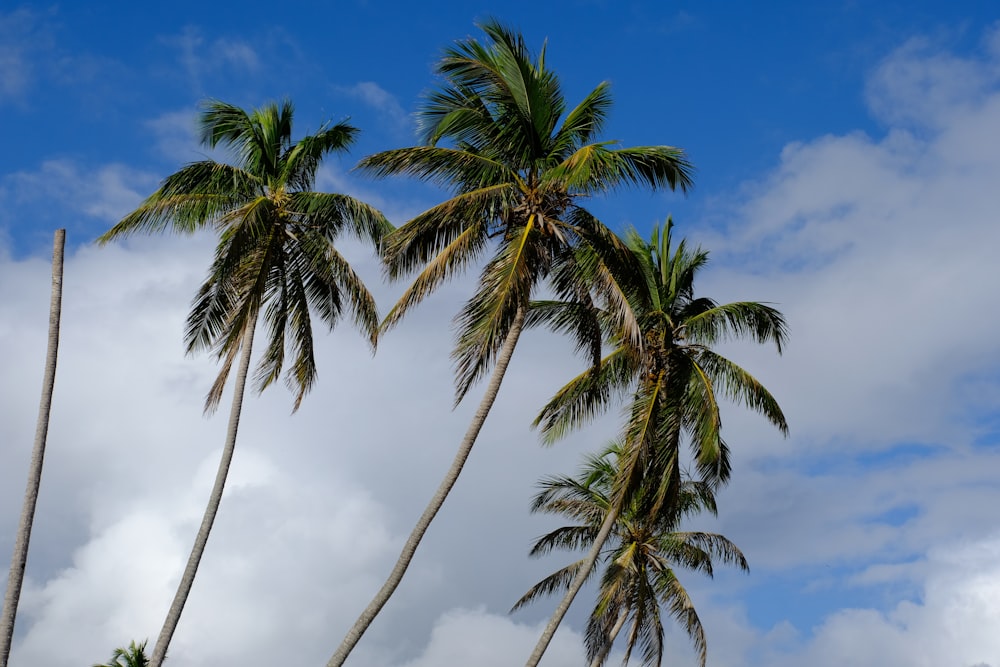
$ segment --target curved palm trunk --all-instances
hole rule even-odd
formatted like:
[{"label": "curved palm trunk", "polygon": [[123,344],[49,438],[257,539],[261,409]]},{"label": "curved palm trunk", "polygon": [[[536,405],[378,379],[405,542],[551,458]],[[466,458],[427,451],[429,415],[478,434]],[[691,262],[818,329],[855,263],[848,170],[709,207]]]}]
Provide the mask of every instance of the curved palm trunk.
[{"label": "curved palm trunk", "polygon": [[495,400],[522,329],[527,310],[523,305],[518,308],[509,331],[498,356],[495,367],[483,397],[450,468],[409,536],[395,565],[386,581],[346,635],[341,644],[328,662],[326,667],[341,667],[364,633],[389,599],[401,581],[426,531],[456,482]]},{"label": "curved palm trunk", "polygon": [[245,388],[250,362],[256,317],[254,317],[243,337],[240,363],[234,385],[234,392],[225,444],[213,488],[194,544],[185,569],[149,662],[150,667],[160,667],[163,661],[189,594],[213,524],[219,507],[230,465],[233,457]]},{"label": "curved palm trunk", "polygon": [[608,635],[606,644],[591,663],[590,667],[599,667],[603,664],[611,650],[614,642],[624,625],[628,616],[627,610],[623,610],[618,619]]},{"label": "curved palm trunk", "polygon": [[58,229],[54,234],[52,269],[52,281],[47,352],[38,417],[25,494],[9,572],[0,625],[0,667],[7,667],[12,641],[15,619],[26,566],[30,537],[41,478],[56,370],[61,314],[65,229]]},{"label": "curved palm trunk", "polygon": [[619,510],[617,506],[613,506],[608,512],[583,565],[578,571],[562,599],[554,612],[527,662],[525,667],[536,667],[541,659],[551,640],[577,594],[584,584],[600,555],[602,549],[610,534],[619,515]]}]

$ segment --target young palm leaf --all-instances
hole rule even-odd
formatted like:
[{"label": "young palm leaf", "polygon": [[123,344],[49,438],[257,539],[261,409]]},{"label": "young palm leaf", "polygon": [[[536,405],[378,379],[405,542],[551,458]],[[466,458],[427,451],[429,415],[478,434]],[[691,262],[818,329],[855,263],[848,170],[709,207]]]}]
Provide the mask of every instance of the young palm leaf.
[{"label": "young palm leaf", "polygon": [[[436,69],[443,79],[441,87],[428,95],[419,116],[424,145],[381,152],[363,159],[359,167],[376,176],[410,175],[448,188],[454,196],[410,220],[386,239],[384,254],[387,277],[396,280],[417,270],[417,276],[387,316],[384,328],[395,326],[407,312],[448,279],[486,258],[475,293],[456,318],[457,340],[453,354],[456,370],[456,403],[492,369],[491,379],[452,465],[408,539],[388,579],[348,633],[327,666],[341,665],[401,580],[424,533],[456,481],[492,405],[523,326],[533,292],[545,282],[561,297],[572,298],[607,287],[604,283],[583,283],[584,271],[579,269],[576,281],[567,278],[578,264],[575,251],[583,245],[608,262],[628,252],[619,239],[582,208],[584,198],[628,186],[685,190],[691,186],[690,167],[680,149],[667,146],[627,148],[596,140],[611,106],[608,84],[601,84],[575,107],[568,110],[557,77],[545,64],[544,52],[534,59],[522,36],[492,20],[481,26],[488,40],[465,39],[446,50]],[[593,349],[599,350],[599,331],[592,326]],[[564,280],[548,280],[559,270]]]},{"label": "young palm leaf", "polygon": [[267,344],[256,370],[254,383],[258,393],[280,377],[288,353],[291,358],[284,381],[295,394],[294,411],[317,379],[311,318],[315,315],[332,329],[346,309],[375,349],[379,320],[372,295],[333,244],[344,231],[376,246],[392,228],[379,211],[347,195],[312,192],[318,167],[328,153],[346,151],[358,131],[346,123],[323,126],[316,134],[292,141],[292,103],[269,104],[251,112],[219,101],[206,103],[200,118],[201,142],[208,147],[230,148],[234,164],[206,160],[188,165],[171,176],[144,203],[97,240],[102,243],[138,233],[171,231],[189,233],[210,227],[220,238],[208,276],[195,297],[185,333],[188,352],[211,348],[221,361],[221,370],[206,399],[206,412],[216,408],[235,360],[239,362],[227,435],[219,470],[194,547],[151,658],[151,667],[160,667],[191,588],[220,500],[234,449],[256,325],[262,319],[267,331]]}]

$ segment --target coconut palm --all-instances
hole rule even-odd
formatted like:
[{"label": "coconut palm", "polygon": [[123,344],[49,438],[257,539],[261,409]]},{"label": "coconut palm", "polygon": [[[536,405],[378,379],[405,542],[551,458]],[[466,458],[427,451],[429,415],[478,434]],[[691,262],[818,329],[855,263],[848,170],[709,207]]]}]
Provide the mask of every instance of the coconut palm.
[{"label": "coconut palm", "polygon": [[13,551],[0,621],[0,667],[7,667],[13,636],[15,622],[27,561],[30,539],[40,486],[45,454],[57,363],[61,314],[65,236],[65,229],[59,229],[54,233],[50,312],[46,360],[43,375],[42,392],[25,494]]},{"label": "coconut palm", "polygon": [[[660,666],[663,653],[662,609],[681,623],[697,649],[702,667],[706,663],[707,647],[704,629],[687,591],[676,576],[675,567],[700,571],[712,577],[716,560],[748,570],[743,553],[725,537],[712,533],[679,531],[681,521],[704,511],[718,512],[711,484],[684,478],[672,505],[661,505],[657,514],[648,514],[641,496],[656,487],[641,487],[619,513],[601,555],[605,564],[596,603],[587,624],[586,639],[590,667],[601,667],[620,633],[628,623],[624,664],[628,663],[634,648],[641,650],[643,664]],[[531,549],[531,556],[543,556],[554,549],[585,550],[592,545],[613,503],[613,487],[618,475],[618,463],[626,449],[617,441],[598,456],[589,456],[577,477],[546,477],[532,503],[532,511],[562,515],[576,523],[558,528],[539,538]],[[511,609],[516,610],[541,597],[568,587],[585,563],[584,558],[550,575],[531,588]]]},{"label": "coconut palm", "polygon": [[[384,253],[387,276],[394,280],[419,270],[417,277],[389,313],[383,326],[391,327],[443,282],[487,257],[476,292],[457,317],[457,340],[454,354],[458,403],[474,383],[493,369],[485,393],[450,468],[404,546],[388,579],[351,629],[327,665],[340,666],[402,579],[424,533],[457,479],[491,407],[524,324],[532,292],[557,272],[564,280],[548,282],[562,296],[579,298],[593,290],[611,289],[607,283],[584,284],[570,279],[577,260],[572,249],[586,245],[602,250],[605,262],[625,250],[619,240],[582,206],[583,199],[625,186],[688,189],[691,170],[681,150],[667,146],[624,148],[596,139],[611,107],[610,87],[603,82],[576,106],[568,110],[556,75],[546,66],[544,51],[534,59],[521,36],[492,20],[481,26],[488,40],[465,39],[446,50],[436,69],[443,78],[442,86],[429,94],[419,114],[424,145],[382,152],[363,159],[360,167],[376,176],[411,175],[451,189],[453,197],[415,217],[387,238]],[[599,350],[599,332],[594,326],[591,347]],[[609,282],[608,272],[592,271]]]},{"label": "coconut palm", "polygon": [[[621,438],[625,445],[613,487],[613,501],[586,560],[550,619],[527,665],[536,665],[594,564],[620,513],[640,487],[643,510],[653,515],[674,503],[680,487],[681,440],[688,439],[700,479],[715,488],[727,481],[730,473],[728,448],[721,436],[720,394],[763,415],[783,433],[787,433],[787,422],[774,397],[746,370],[712,350],[710,346],[730,338],[749,338],[759,343],[773,343],[780,354],[788,333],[782,314],[771,306],[756,302],[736,302],[723,305],[695,294],[694,279],[708,261],[708,253],[699,248],[691,251],[683,240],[672,249],[672,221],[668,220],[664,232],[656,225],[648,243],[633,229],[625,237],[634,257],[630,275],[618,277],[640,336],[622,328],[617,301],[596,314],[612,350],[603,358],[597,371],[588,370],[566,384],[542,410],[535,422],[546,442],[553,442],[602,413],[614,400],[628,400],[627,419]],[[547,301],[533,304],[530,325],[544,324],[561,330],[578,331],[580,319],[589,320],[590,302]]]},{"label": "coconut palm", "polygon": [[119,648],[115,649],[109,662],[101,664],[96,664],[92,667],[148,667],[150,663],[145,653],[145,649],[147,642],[145,640],[137,645],[133,640],[128,648]]},{"label": "coconut palm", "polygon": [[160,666],[186,601],[218,509],[234,449],[256,325],[261,317],[267,326],[268,343],[255,372],[255,389],[261,391],[281,376],[287,349],[292,357],[285,381],[295,394],[294,410],[317,379],[311,321],[314,314],[332,328],[347,307],[374,349],[379,322],[373,298],[333,243],[345,229],[362,239],[377,245],[391,227],[379,211],[347,195],[312,192],[318,166],[328,153],[346,151],[358,131],[346,123],[325,125],[314,134],[292,142],[293,104],[268,104],[251,112],[219,101],[207,102],[200,117],[201,142],[209,148],[223,147],[232,150],[233,164],[208,159],[190,164],[168,177],[146,201],[99,239],[102,244],[132,234],[169,230],[188,233],[211,227],[220,238],[209,273],[194,301],[185,332],[188,352],[210,348],[221,361],[221,370],[206,398],[206,411],[216,407],[235,359],[240,358],[223,456],[199,532],[170,610],[151,657],[151,667]]}]

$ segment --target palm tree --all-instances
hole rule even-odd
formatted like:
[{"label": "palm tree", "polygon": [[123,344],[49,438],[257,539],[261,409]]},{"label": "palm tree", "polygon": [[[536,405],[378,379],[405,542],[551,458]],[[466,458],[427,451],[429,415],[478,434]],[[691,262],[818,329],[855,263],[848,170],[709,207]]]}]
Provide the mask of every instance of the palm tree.
[{"label": "palm tree", "polygon": [[[444,81],[439,89],[429,94],[419,116],[424,145],[382,152],[363,159],[360,167],[378,177],[406,174],[442,185],[453,191],[453,197],[415,217],[387,238],[384,253],[387,276],[394,280],[419,269],[419,274],[388,315],[382,327],[389,328],[444,281],[490,254],[480,276],[478,289],[457,317],[458,333],[454,352],[457,380],[456,404],[493,367],[486,391],[447,474],[411,533],[391,574],[327,664],[331,667],[341,665],[401,580],[427,528],[456,481],[492,405],[523,326],[532,292],[547,279],[559,295],[577,298],[593,289],[610,289],[609,283],[584,284],[571,280],[576,259],[572,249],[587,245],[603,251],[606,262],[626,252],[619,240],[581,205],[582,199],[628,185],[688,189],[691,170],[680,149],[664,146],[621,148],[612,143],[595,141],[611,107],[610,87],[604,82],[568,111],[556,75],[546,66],[544,52],[534,59],[521,36],[491,19],[481,26],[489,40],[465,39],[446,50],[436,69]],[[599,348],[599,332],[592,326],[594,344]]]},{"label": "palm tree", "polygon": [[[701,480],[716,488],[727,481],[730,471],[728,448],[722,437],[718,393],[763,415],[785,435],[788,425],[774,397],[746,370],[710,349],[712,345],[729,338],[748,337],[759,343],[773,342],[780,353],[788,332],[782,315],[775,309],[759,302],[736,302],[723,305],[694,293],[694,278],[708,260],[708,253],[698,248],[691,252],[683,239],[674,250],[671,246],[672,221],[668,219],[664,234],[657,225],[648,243],[633,229],[625,238],[635,258],[629,275],[618,278],[641,336],[621,327],[617,301],[596,313],[612,349],[596,371],[588,370],[567,383],[543,409],[535,422],[546,442],[553,442],[603,412],[614,399],[629,399],[628,416],[622,437],[625,447],[613,487],[612,504],[587,557],[547,625],[527,665],[536,666],[578,591],[589,575],[621,511],[628,506],[639,487],[648,487],[641,496],[644,511],[653,515],[676,502],[680,484],[682,438],[689,440]],[[590,318],[591,303],[550,301],[534,303],[529,325],[546,324],[559,330],[576,331]]]},{"label": "palm tree", "polygon": [[7,667],[13,636],[15,622],[26,566],[32,527],[41,481],[57,364],[61,315],[65,235],[65,229],[58,229],[54,234],[50,312],[46,360],[43,375],[42,391],[27,483],[18,530],[14,546],[0,621],[0,667]]},{"label": "palm tree", "polygon": [[110,660],[106,663],[100,664],[96,664],[92,667],[148,667],[150,663],[145,653],[145,648],[148,641],[145,640],[137,645],[133,640],[128,648],[119,648],[115,649]]},{"label": "palm tree", "polygon": [[[662,608],[682,624],[698,651],[702,667],[706,664],[707,646],[704,630],[690,597],[673,570],[678,566],[713,575],[714,559],[749,570],[742,552],[725,537],[711,533],[678,531],[681,521],[702,511],[717,512],[712,486],[706,482],[684,479],[679,487],[675,505],[662,505],[655,515],[647,514],[641,498],[644,486],[619,513],[603,551],[605,566],[596,603],[588,621],[586,640],[591,667],[603,665],[618,635],[631,619],[627,636],[625,665],[636,647],[642,652],[643,664],[660,666],[663,652]],[[563,515],[577,523],[555,529],[537,540],[530,555],[541,556],[558,547],[573,550],[587,549],[594,541],[611,507],[619,460],[626,451],[621,442],[614,443],[598,456],[589,456],[577,477],[551,477],[544,480],[533,502],[531,511]],[[526,593],[513,607],[515,611],[540,597],[568,587],[586,561],[581,559],[543,579]]]},{"label": "palm tree", "polygon": [[344,229],[376,245],[392,227],[377,210],[347,195],[312,192],[317,170],[325,154],[347,150],[358,130],[345,123],[323,126],[317,133],[292,142],[292,103],[268,104],[252,112],[218,101],[207,102],[200,119],[201,142],[210,148],[225,147],[232,150],[234,165],[208,159],[190,164],[171,176],[142,205],[98,239],[100,243],[141,232],[175,231],[189,234],[206,227],[214,228],[220,238],[209,274],[196,297],[185,328],[188,351],[212,348],[223,365],[206,399],[206,412],[216,407],[235,359],[240,357],[225,445],[209,503],[181,581],[151,657],[151,667],[160,667],[187,598],[216,515],[233,454],[256,325],[261,316],[268,327],[269,342],[255,373],[256,390],[261,391],[281,376],[287,347],[293,358],[284,381],[295,393],[295,410],[316,380],[311,318],[314,313],[332,328],[347,306],[355,322],[375,347],[379,321],[372,295],[333,244]]}]

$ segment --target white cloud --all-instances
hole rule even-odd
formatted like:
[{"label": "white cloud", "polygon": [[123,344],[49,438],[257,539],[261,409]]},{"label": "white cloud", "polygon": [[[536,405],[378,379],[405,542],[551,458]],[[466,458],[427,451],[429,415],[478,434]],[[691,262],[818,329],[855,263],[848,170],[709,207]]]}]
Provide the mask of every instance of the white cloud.
[{"label": "white cloud", "polygon": [[412,123],[411,119],[395,96],[374,82],[365,81],[356,83],[352,86],[335,86],[335,91],[360,100],[390,122],[396,130],[410,129]]},{"label": "white cloud", "polygon": [[204,149],[199,148],[196,136],[196,122],[197,112],[191,109],[163,113],[146,122],[146,126],[153,131],[157,148],[163,157],[181,164],[203,159]]},{"label": "white cloud", "polygon": [[240,40],[228,38],[207,39],[200,28],[188,25],[180,34],[165,37],[160,40],[178,51],[178,60],[185,70],[190,82],[195,90],[200,94],[204,77],[228,70],[239,72],[252,72],[259,67],[259,59],[256,52],[250,44]]},{"label": "white cloud", "polygon": [[28,8],[20,8],[10,12],[0,12],[0,103],[23,100],[24,95],[34,82],[38,74],[37,69],[39,56],[53,46],[52,38],[39,12]]},{"label": "white cloud", "polygon": [[806,664],[819,667],[850,664],[859,667],[936,667],[946,665],[1000,664],[1000,639],[994,630],[1000,623],[1000,538],[994,537],[977,543],[956,543],[935,548],[929,555],[929,572],[921,600],[900,602],[887,612],[871,609],[844,609],[827,618],[806,645],[791,653],[774,651],[769,663],[776,667]]},{"label": "white cloud", "polygon": [[[995,437],[981,424],[1000,407],[996,266],[1000,117],[992,55],[965,60],[912,44],[891,56],[872,78],[872,106],[890,126],[883,138],[856,133],[805,140],[786,148],[775,171],[740,202],[738,224],[704,243],[717,258],[702,288],[719,299],[753,298],[779,302],[793,327],[789,352],[778,362],[771,351],[732,345],[726,350],[773,388],[789,415],[793,436],[786,442],[739,409],[726,412],[726,428],[738,459],[733,484],[720,499],[719,529],[744,549],[754,569],[749,581],[765,592],[777,570],[790,577],[832,563],[845,578],[797,584],[887,591],[883,607],[836,610],[814,629],[802,626],[793,609],[771,629],[755,627],[753,598],[730,605],[739,588],[699,601],[714,664],[997,665],[997,571],[995,451],[976,442]],[[346,323],[329,337],[318,331],[321,382],[298,414],[289,417],[290,399],[279,387],[248,401],[230,488],[173,650],[175,659],[191,665],[278,662],[293,644],[302,663],[325,661],[387,571],[404,536],[447,465],[477,398],[451,413],[450,319],[474,282],[471,276],[447,286],[382,341],[375,359]],[[68,259],[63,343],[46,474],[16,651],[26,663],[58,666],[52,645],[74,660],[98,660],[131,638],[154,637],[193,533],[221,441],[224,415],[201,419],[200,400],[216,369],[208,358],[184,358],[180,340],[187,305],[211,255],[209,238],[141,239],[125,247],[79,249]],[[547,524],[527,515],[527,500],[540,474],[573,470],[580,452],[592,449],[614,430],[614,415],[584,435],[544,451],[526,426],[536,408],[580,365],[555,336],[532,332],[524,341],[465,474],[429,534],[406,581],[358,648],[358,664],[422,665],[524,658],[545,610],[528,610],[526,626],[500,615],[526,587],[551,570],[551,561],[528,561],[527,545]],[[48,282],[46,261],[0,257],[0,442],[14,443],[0,451],[0,534],[10,535],[20,499],[42,355]],[[74,201],[79,214],[114,220],[149,192],[157,179],[116,166],[91,169],[58,160],[3,180],[4,201]],[[385,309],[400,289],[382,285],[369,252],[346,244]],[[549,660],[579,664],[579,608]],[[320,173],[324,189],[353,191],[339,171]],[[934,455],[895,456],[895,448],[917,442],[934,447]],[[924,592],[920,599],[904,600],[893,586],[903,582]],[[894,507],[911,512],[899,521],[879,516]],[[423,207],[397,202],[398,220]],[[162,117],[160,128],[175,127],[179,117]]]},{"label": "white cloud", "polygon": [[[69,159],[50,159],[42,163],[37,170],[16,172],[4,176],[0,182],[0,199],[11,205],[42,210],[47,215],[69,211],[78,215],[82,214],[106,223],[113,223],[135,208],[155,186],[159,179],[150,174],[118,164],[106,165],[92,170]],[[55,209],[54,204],[58,204],[59,210]]]},{"label": "white cloud", "polygon": [[[963,382],[974,376],[987,395],[995,394],[1000,358],[993,333],[1000,327],[993,248],[1000,244],[1000,228],[994,223],[1000,195],[994,184],[999,180],[1000,95],[995,86],[977,88],[957,100],[949,84],[927,73],[928,85],[918,90],[905,87],[886,98],[893,108],[907,108],[924,118],[944,114],[949,122],[919,135],[893,128],[881,140],[858,134],[827,136],[787,147],[774,174],[752,186],[735,225],[704,243],[730,265],[710,275],[705,291],[726,298],[757,298],[777,302],[787,317],[792,331],[788,352],[780,362],[772,361],[770,351],[739,351],[754,371],[760,367],[791,418],[792,438],[776,450],[786,453],[836,444],[849,450],[916,442],[965,446],[977,436],[976,415],[997,406],[980,404],[971,412]],[[886,61],[909,72],[934,72],[938,58],[906,47]],[[935,106],[922,112],[912,95]],[[973,71],[987,65],[957,60]],[[762,455],[777,453],[774,446],[759,450]]]},{"label": "white cloud", "polygon": [[[434,667],[442,665],[476,665],[480,667],[504,667],[524,661],[534,648],[542,627],[519,624],[505,617],[488,613],[482,609],[474,610],[459,609],[447,612],[436,622],[428,645],[422,654],[414,660],[405,663],[399,667]],[[553,667],[575,667],[585,662],[582,635],[561,629],[554,637],[545,655],[545,665]]]}]

